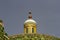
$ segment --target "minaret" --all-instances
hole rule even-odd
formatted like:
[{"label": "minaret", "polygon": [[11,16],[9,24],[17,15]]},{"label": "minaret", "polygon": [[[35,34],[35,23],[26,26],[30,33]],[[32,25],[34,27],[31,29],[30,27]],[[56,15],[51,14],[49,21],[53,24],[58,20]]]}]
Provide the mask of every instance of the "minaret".
[{"label": "minaret", "polygon": [[36,21],[32,19],[32,13],[30,11],[29,14],[28,18],[24,23],[24,33],[33,34],[31,33],[36,33]]}]

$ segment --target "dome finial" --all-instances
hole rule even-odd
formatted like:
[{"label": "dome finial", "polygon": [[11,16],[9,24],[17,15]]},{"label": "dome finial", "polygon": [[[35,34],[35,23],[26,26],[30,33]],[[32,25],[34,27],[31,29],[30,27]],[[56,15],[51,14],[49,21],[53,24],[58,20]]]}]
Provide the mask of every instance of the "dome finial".
[{"label": "dome finial", "polygon": [[32,19],[32,15],[31,11],[29,11],[29,14],[28,18],[31,19]]}]

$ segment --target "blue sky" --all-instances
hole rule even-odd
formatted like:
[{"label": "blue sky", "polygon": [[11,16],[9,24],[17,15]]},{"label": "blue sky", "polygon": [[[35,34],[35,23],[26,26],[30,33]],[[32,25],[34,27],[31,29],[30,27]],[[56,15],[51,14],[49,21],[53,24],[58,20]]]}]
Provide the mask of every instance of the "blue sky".
[{"label": "blue sky", "polygon": [[32,12],[33,18],[37,23],[37,32],[40,33],[52,35],[59,37],[60,37],[60,0],[0,0],[0,20],[1,18],[4,22],[4,27],[6,32],[10,35],[16,34],[20,34],[24,32],[23,31],[24,26],[23,25],[25,20],[27,19],[29,10],[33,11]]}]

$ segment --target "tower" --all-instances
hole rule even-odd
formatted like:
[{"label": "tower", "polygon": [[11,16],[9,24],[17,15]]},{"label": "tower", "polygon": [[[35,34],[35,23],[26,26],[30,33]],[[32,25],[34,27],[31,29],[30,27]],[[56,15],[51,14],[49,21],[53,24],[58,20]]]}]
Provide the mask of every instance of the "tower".
[{"label": "tower", "polygon": [[36,28],[37,24],[36,26],[36,21],[32,19],[32,13],[30,11],[29,14],[28,18],[24,23],[24,33],[33,34],[31,33],[36,33]]}]

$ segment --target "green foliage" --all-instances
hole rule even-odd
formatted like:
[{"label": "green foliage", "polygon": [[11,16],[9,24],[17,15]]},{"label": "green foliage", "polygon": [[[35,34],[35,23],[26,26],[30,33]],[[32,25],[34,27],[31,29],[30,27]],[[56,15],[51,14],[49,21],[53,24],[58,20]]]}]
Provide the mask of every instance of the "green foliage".
[{"label": "green foliage", "polygon": [[4,35],[8,36],[7,35],[7,33],[5,33],[4,28],[4,26],[3,28],[1,24],[0,26],[0,40],[8,40]]},{"label": "green foliage", "polygon": [[11,35],[10,40],[60,40],[59,38],[52,36],[41,34],[22,34],[18,35],[12,36]]}]

